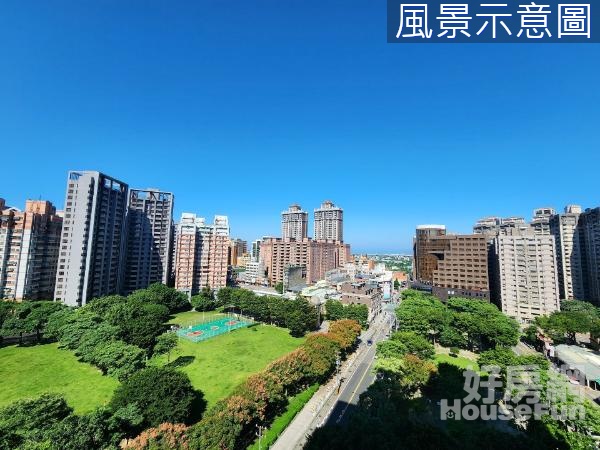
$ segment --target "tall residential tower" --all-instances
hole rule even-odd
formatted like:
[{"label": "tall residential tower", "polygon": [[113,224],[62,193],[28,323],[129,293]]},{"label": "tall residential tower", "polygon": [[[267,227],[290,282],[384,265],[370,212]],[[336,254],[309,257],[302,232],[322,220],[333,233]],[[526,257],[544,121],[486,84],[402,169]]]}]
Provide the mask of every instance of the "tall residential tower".
[{"label": "tall residential tower", "polygon": [[71,306],[82,306],[93,298],[121,292],[122,287],[123,270],[126,236],[126,217],[128,185],[116,179],[95,171],[70,171],[68,175],[60,253],[56,280],[55,299]]},{"label": "tall residential tower", "polygon": [[288,210],[281,213],[281,221],[282,239],[296,239],[301,240],[307,238],[308,226],[308,213],[302,210],[300,206],[295,203],[288,208]]},{"label": "tall residential tower", "polygon": [[159,282],[166,285],[169,281],[169,263],[171,255],[173,213],[174,197],[172,193],[160,191],[156,189],[130,189],[129,196],[127,218],[127,248],[125,270],[124,293],[128,294],[139,289],[144,289],[153,283]]},{"label": "tall residential tower", "polygon": [[326,241],[343,242],[343,210],[335,205],[330,201],[326,201],[322,203],[320,208],[314,210],[314,239],[318,241]]}]

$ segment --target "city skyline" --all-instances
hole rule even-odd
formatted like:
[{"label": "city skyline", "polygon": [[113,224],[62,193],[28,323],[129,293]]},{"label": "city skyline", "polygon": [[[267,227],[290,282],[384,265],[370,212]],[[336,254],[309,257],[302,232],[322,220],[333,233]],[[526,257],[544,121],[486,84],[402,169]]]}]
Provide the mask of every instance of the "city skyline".
[{"label": "city skyline", "polygon": [[[206,216],[229,215],[233,234],[248,240],[279,232],[279,213],[294,201],[310,212],[328,198],[345,208],[345,238],[358,251],[409,251],[415,224],[444,222],[452,231],[468,232],[476,218],[492,215],[529,217],[534,208],[550,205],[558,209],[569,203],[597,206],[596,169],[600,155],[595,149],[600,139],[597,74],[600,68],[599,45],[389,45],[385,43],[386,9],[382,1],[352,0],[342,5],[332,2],[237,4],[233,6],[220,2],[178,2],[178,6],[149,2],[140,16],[138,7],[114,1],[104,2],[99,15],[81,3],[69,1],[29,9],[21,2],[4,2],[0,35],[5,53],[0,72],[0,147],[13,181],[2,186],[8,205],[22,205],[27,198],[49,200],[62,209],[64,177],[69,170],[99,170],[141,189],[153,187],[176,194],[174,217],[190,210]],[[560,182],[557,173],[566,166],[577,182]]]},{"label": "city skyline", "polygon": [[[432,220],[417,220],[413,223],[406,225],[407,230],[404,234],[409,237],[402,240],[392,238],[391,242],[397,242],[397,246],[373,245],[364,245],[364,237],[353,223],[352,211],[348,212],[343,205],[341,207],[350,218],[344,222],[344,234],[349,237],[344,240],[352,244],[352,250],[354,254],[412,254],[414,227],[429,223],[439,223],[445,225],[448,234],[471,234],[477,221],[489,217],[523,217],[526,223],[533,221],[535,209],[544,208],[554,208],[558,214],[562,214],[565,207],[572,205],[581,205],[583,210],[590,209],[600,206],[599,204],[583,204],[575,202],[568,202],[563,205],[556,204],[546,204],[534,206],[530,208],[521,208],[524,212],[516,212],[516,208],[506,207],[502,208],[505,213],[491,210],[489,214],[477,216],[471,211],[467,211],[461,221],[446,215],[428,215]],[[176,224],[183,213],[197,211],[198,215],[209,219],[215,216],[222,215],[228,216],[231,229],[231,236],[238,238],[250,243],[265,236],[281,237],[281,212],[288,209],[289,205],[295,203],[291,200],[281,206],[276,205],[266,210],[267,217],[261,217],[261,221],[255,221],[252,217],[249,223],[268,223],[265,231],[252,234],[249,230],[245,232],[243,224],[234,221],[233,217],[241,216],[229,213],[226,207],[210,212],[200,208],[185,208],[178,205],[179,194],[168,189],[141,187],[131,183],[130,188],[140,190],[153,190],[173,192],[175,199],[175,207],[173,211],[173,220]],[[23,198],[14,202],[7,196],[3,197],[7,205],[22,210],[26,200],[43,200],[50,201],[61,212],[65,204],[40,194],[37,198]],[[320,207],[326,197],[313,205],[307,205],[304,209],[308,214],[308,237],[314,238],[314,210]],[[118,179],[124,179],[125,177],[114,176]],[[363,218],[355,218],[361,223]],[[335,199],[334,203],[342,204]]]}]

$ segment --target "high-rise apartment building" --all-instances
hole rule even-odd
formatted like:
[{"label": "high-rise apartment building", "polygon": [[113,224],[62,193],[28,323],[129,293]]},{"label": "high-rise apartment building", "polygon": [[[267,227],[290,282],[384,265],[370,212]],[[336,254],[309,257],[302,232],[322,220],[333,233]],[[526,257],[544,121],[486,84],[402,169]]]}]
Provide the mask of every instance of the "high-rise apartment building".
[{"label": "high-rise apartment building", "polygon": [[584,277],[584,293],[585,299],[600,305],[600,208],[586,209],[580,216],[580,231],[583,235],[584,249],[584,254],[582,258]]},{"label": "high-rise apartment building", "polygon": [[560,305],[556,261],[555,241],[553,236],[536,234],[532,228],[526,226],[521,228],[516,228],[504,235],[497,235],[494,244],[494,254],[498,289],[494,294],[494,300],[500,305],[503,312],[521,323],[529,323],[537,316],[549,314],[560,309]]},{"label": "high-rise apartment building", "polygon": [[206,224],[205,219],[189,213],[184,213],[178,225],[176,249],[175,274],[175,288],[190,295],[198,294],[205,286],[215,290],[226,286],[227,280],[229,245],[229,225],[227,216],[215,216],[213,224]]},{"label": "high-rise apartment building", "polygon": [[261,240],[256,240],[252,242],[251,255],[253,261],[258,262],[260,259],[260,248]]},{"label": "high-rise apartment building", "polygon": [[124,256],[126,247],[126,213],[128,197],[128,188],[127,184],[99,172],[91,171],[70,171],[68,175],[61,243],[54,298],[72,306],[84,305],[93,298],[120,292],[122,288]]},{"label": "high-rise apartment building", "polygon": [[545,207],[535,209],[532,220],[530,225],[534,231],[535,234],[546,235],[551,234],[550,229],[550,219],[557,213],[553,208]]},{"label": "high-rise apartment building", "polygon": [[414,241],[414,259],[413,274],[416,281],[428,284],[433,283],[433,272],[437,267],[438,258],[431,252],[438,251],[443,251],[445,247],[444,242],[436,242],[433,238],[446,235],[446,227],[443,225],[419,225],[416,230],[416,235]]},{"label": "high-rise apartment building", "polygon": [[322,203],[320,208],[314,210],[314,239],[318,241],[323,240],[338,242],[343,242],[343,210],[335,205],[330,201],[326,201]]},{"label": "high-rise apartment building", "polygon": [[281,213],[282,218],[281,221],[282,239],[294,239],[301,240],[307,238],[308,226],[308,213],[302,210],[300,206],[295,203],[288,208],[288,210]]},{"label": "high-rise apartment building", "polygon": [[125,270],[124,291],[127,294],[139,289],[144,289],[153,283],[159,282],[165,285],[169,283],[170,265],[173,225],[173,216],[174,197],[172,193],[160,191],[156,189],[130,189],[129,194],[127,217],[127,246]]},{"label": "high-rise apartment building", "polygon": [[238,260],[241,256],[247,253],[247,242],[241,239],[231,239],[229,246],[229,257],[228,264],[234,266],[244,266]]},{"label": "high-rise apartment building", "polygon": [[585,299],[585,280],[583,255],[585,255],[584,240],[583,242],[584,235],[579,226],[579,220],[582,210],[580,206],[576,205],[568,205],[565,209],[563,214],[556,214],[551,217],[549,221],[550,231],[555,240],[557,265],[557,271],[560,299]]},{"label": "high-rise apartment building", "polygon": [[511,233],[512,230],[516,228],[520,228],[526,223],[524,217],[509,217],[505,218],[493,217],[488,217],[481,219],[474,225],[473,230],[474,234],[485,234],[491,237],[501,234],[502,235]]},{"label": "high-rise apartment building", "polygon": [[62,225],[62,217],[57,215],[55,207],[48,201],[27,200],[25,209],[22,213],[14,208],[5,208],[5,201],[0,198],[0,298],[38,300],[48,300],[53,299],[56,277]]}]

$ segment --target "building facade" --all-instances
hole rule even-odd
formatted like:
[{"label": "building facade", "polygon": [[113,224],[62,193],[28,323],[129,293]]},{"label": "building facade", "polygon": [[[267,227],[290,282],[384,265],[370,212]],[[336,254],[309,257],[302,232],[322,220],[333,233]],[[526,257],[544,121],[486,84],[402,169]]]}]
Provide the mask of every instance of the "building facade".
[{"label": "building facade", "polygon": [[302,240],[307,238],[308,234],[308,213],[302,210],[301,206],[294,204],[287,209],[289,210],[281,212],[281,234],[283,239],[291,239]]},{"label": "building facade", "polygon": [[509,234],[497,236],[494,242],[494,252],[495,262],[498,291],[494,293],[494,299],[500,306],[503,312],[523,324],[529,323],[536,317],[549,314],[560,309],[560,304],[556,260],[555,241],[553,236],[536,234],[529,226],[514,230]]},{"label": "building facade", "polygon": [[205,219],[190,213],[184,213],[178,225],[176,249],[175,274],[175,288],[190,295],[197,295],[203,288],[218,289],[226,286],[227,280],[229,248],[230,241],[229,236],[229,225],[227,216],[215,216],[213,224],[206,224]]},{"label": "building facade", "polygon": [[172,249],[173,217],[174,197],[172,193],[164,192],[154,189],[131,189],[129,195],[127,217],[127,248],[125,269],[124,292],[128,294],[139,289],[144,289],[153,283],[169,284],[171,255]]},{"label": "building facade", "polygon": [[96,171],[70,171],[68,175],[61,243],[54,298],[71,306],[82,306],[94,298],[121,292],[123,281],[123,269],[126,246],[126,213],[128,197],[128,185],[116,179]]},{"label": "building facade", "polygon": [[287,268],[292,267],[296,268],[302,267],[304,277],[308,285],[313,284],[325,278],[327,272],[344,265],[350,251],[349,245],[331,241],[315,241],[309,238],[301,240],[274,238],[270,237],[263,240],[261,244],[261,262],[265,272],[265,276],[271,285],[285,281]]},{"label": "building facade", "polygon": [[556,213],[555,209],[548,207],[544,207],[535,209],[532,220],[530,225],[533,229],[535,234],[546,235],[551,235],[550,226],[550,220]]},{"label": "building facade", "polygon": [[314,210],[314,239],[318,241],[322,240],[324,241],[343,242],[343,210],[335,205],[330,201],[326,201],[321,204],[320,208]]},{"label": "building facade", "polygon": [[443,251],[435,251],[431,252],[437,259],[437,267],[433,270],[432,285],[432,293],[444,301],[452,297],[474,298],[484,300],[490,300],[490,295],[488,265],[488,239],[483,235],[446,235],[432,238],[440,246],[444,247]]},{"label": "building facade", "polygon": [[429,284],[433,283],[433,273],[437,266],[438,259],[433,252],[443,251],[446,243],[437,241],[433,238],[446,235],[446,227],[443,225],[419,225],[416,230],[413,249],[414,253],[414,264],[413,268],[415,281],[422,283]]},{"label": "building facade", "polygon": [[555,240],[559,294],[561,299],[585,299],[585,283],[584,264],[583,257],[585,253],[584,242],[584,233],[580,230],[579,221],[582,211],[580,206],[576,205],[568,205],[565,209],[563,214],[556,214],[551,217],[549,223],[550,227],[550,231]]},{"label": "building facade", "polygon": [[51,300],[54,294],[62,226],[62,217],[56,213],[56,209],[51,202],[27,200],[25,210],[21,212],[13,208],[5,208],[4,201],[0,199],[0,298],[23,300]]},{"label": "building facade", "polygon": [[584,254],[582,258],[584,277],[584,299],[593,302],[598,306],[600,303],[600,208],[588,209],[580,215],[580,231],[583,235],[584,249]]}]

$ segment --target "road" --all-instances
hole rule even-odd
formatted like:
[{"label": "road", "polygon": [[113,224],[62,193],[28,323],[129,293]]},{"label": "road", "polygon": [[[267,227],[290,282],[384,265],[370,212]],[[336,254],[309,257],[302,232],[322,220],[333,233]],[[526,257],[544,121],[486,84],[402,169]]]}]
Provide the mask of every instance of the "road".
[{"label": "road", "polygon": [[[283,450],[302,449],[308,437],[317,428],[327,423],[343,423],[350,415],[357,404],[360,394],[364,392],[375,379],[371,369],[375,360],[376,343],[386,338],[387,333],[390,329],[390,316],[388,310],[379,315],[368,330],[361,335],[362,343],[357,351],[342,365],[339,375],[334,377],[318,391],[298,414],[274,444],[271,448],[275,450]],[[369,339],[374,343],[370,346],[366,344]],[[338,391],[341,379],[341,386]]]}]

